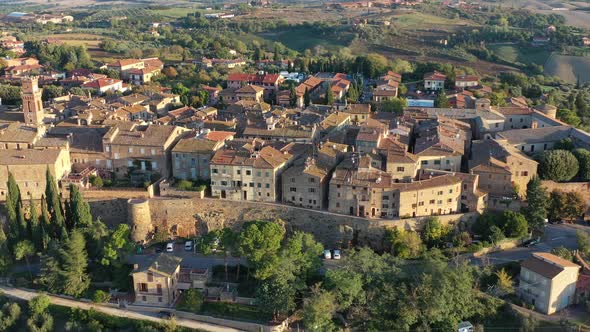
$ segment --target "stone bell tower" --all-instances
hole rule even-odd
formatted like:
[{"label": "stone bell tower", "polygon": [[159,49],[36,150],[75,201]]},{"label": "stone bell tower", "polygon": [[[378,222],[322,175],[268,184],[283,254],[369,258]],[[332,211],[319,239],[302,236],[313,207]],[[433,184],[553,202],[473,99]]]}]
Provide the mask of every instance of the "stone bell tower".
[{"label": "stone bell tower", "polygon": [[22,80],[22,107],[24,116],[24,120],[25,124],[30,125],[42,125],[43,123],[44,114],[42,102],[42,90],[38,86],[38,78],[34,77],[29,77]]}]

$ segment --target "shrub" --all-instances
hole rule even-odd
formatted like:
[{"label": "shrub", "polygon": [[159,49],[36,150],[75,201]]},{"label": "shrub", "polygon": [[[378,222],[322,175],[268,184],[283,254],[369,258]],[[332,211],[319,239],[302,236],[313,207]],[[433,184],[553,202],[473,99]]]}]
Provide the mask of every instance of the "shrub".
[{"label": "shrub", "polygon": [[111,296],[109,293],[102,290],[96,290],[93,295],[93,299],[92,297],[93,302],[98,303],[105,303],[110,301],[111,297]]},{"label": "shrub", "polygon": [[571,152],[564,150],[552,150],[550,151],[546,151],[538,156],[539,167],[539,171],[541,178],[558,182],[569,181],[577,175],[579,168],[579,162]]},{"label": "shrub", "polygon": [[40,295],[35,297],[30,300],[28,304],[29,305],[29,309],[32,314],[40,314],[42,313],[49,307],[50,303],[50,299],[47,295],[43,294]]},{"label": "shrub", "polygon": [[182,296],[177,305],[177,309],[191,312],[196,313],[200,312],[204,301],[204,297],[198,290],[191,288],[184,292]]},{"label": "shrub", "polygon": [[90,177],[89,180],[92,186],[99,188],[103,187],[104,184],[102,178],[99,176],[94,176],[94,175]]},{"label": "shrub", "polygon": [[191,181],[185,180],[180,180],[177,184],[177,188],[181,190],[184,190],[189,191],[193,190],[193,185]]}]

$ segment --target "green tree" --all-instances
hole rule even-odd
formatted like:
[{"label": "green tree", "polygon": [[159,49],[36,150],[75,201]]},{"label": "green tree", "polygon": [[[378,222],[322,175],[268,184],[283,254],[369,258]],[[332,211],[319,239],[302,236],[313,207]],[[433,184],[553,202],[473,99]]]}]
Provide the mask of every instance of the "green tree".
[{"label": "green tree", "polygon": [[295,290],[284,278],[271,278],[263,281],[256,291],[256,305],[264,312],[272,314],[273,319],[277,319],[281,316],[286,315],[295,308]]},{"label": "green tree", "polygon": [[497,244],[505,238],[505,236],[502,230],[498,226],[494,225],[490,228],[490,234],[489,238],[492,243]]},{"label": "green tree", "polygon": [[55,246],[49,250],[49,254],[45,255],[42,261],[42,282],[47,288],[51,292],[75,296],[79,296],[85,292],[89,285],[90,279],[86,271],[88,262],[87,252],[85,246],[85,240],[80,230],[75,229],[60,247]]},{"label": "green tree", "polygon": [[551,249],[551,253],[564,259],[571,261],[573,261],[573,257],[574,259],[572,252],[568,249],[562,246],[558,247],[556,247]]},{"label": "green tree", "polygon": [[279,261],[278,255],[285,232],[284,228],[276,222],[253,221],[245,223],[238,239],[241,251],[249,262],[249,267],[255,268],[254,276],[256,279],[263,280],[272,276],[276,271],[275,269]]},{"label": "green tree", "polygon": [[130,241],[130,236],[131,232],[129,226],[126,224],[119,224],[116,229],[112,231],[106,242],[104,246],[103,252],[103,256],[100,263],[104,266],[108,266],[114,264],[115,261],[119,259],[120,252],[123,250],[130,251],[133,245]]},{"label": "green tree", "polygon": [[49,312],[45,312],[33,315],[27,319],[27,326],[30,332],[48,332],[53,331],[53,326],[54,322],[53,318]]},{"label": "green tree", "polygon": [[179,301],[177,305],[177,309],[190,312],[196,313],[200,312],[204,301],[204,297],[202,293],[198,290],[193,288],[190,288],[182,294],[182,296]]},{"label": "green tree", "polygon": [[0,331],[9,331],[13,325],[17,322],[21,315],[21,310],[20,306],[16,303],[12,302],[6,302],[2,307],[0,314]]},{"label": "green tree", "polygon": [[398,115],[402,115],[403,113],[403,109],[407,106],[407,102],[405,98],[394,98],[394,99],[381,102],[376,108],[384,112],[390,112],[394,113]]},{"label": "green tree", "polygon": [[65,226],[65,221],[63,213],[63,207],[62,207],[56,181],[55,179],[47,167],[46,174],[46,184],[45,195],[47,206],[48,211],[50,216],[51,223],[53,230],[53,234],[55,238],[60,238],[63,234],[62,230]]},{"label": "green tree", "polygon": [[43,233],[37,211],[37,209],[31,196],[29,205],[30,209],[30,213],[29,220],[28,224],[30,228],[30,232],[32,241],[37,251],[41,251],[44,249],[43,244]]},{"label": "green tree", "polygon": [[[109,293],[99,289],[95,291],[92,298],[93,302],[98,303],[106,303],[110,301],[111,297],[111,296]],[[189,291],[191,290],[193,289],[189,289]]]},{"label": "green tree", "polygon": [[291,85],[289,92],[289,104],[291,107],[295,107],[297,104],[297,96],[296,92],[295,87],[294,85]]},{"label": "green tree", "polygon": [[347,311],[353,304],[364,305],[365,303],[365,296],[363,286],[363,279],[358,273],[341,269],[329,269],[326,273],[326,277],[325,286],[331,293],[335,295],[336,303],[339,311]]},{"label": "green tree", "polygon": [[440,245],[449,233],[449,228],[443,225],[437,217],[430,217],[426,220],[422,235],[425,243],[430,247],[432,247]]},{"label": "green tree", "polygon": [[40,314],[46,311],[46,310],[49,306],[51,302],[49,297],[45,294],[41,294],[29,300],[28,304],[30,313],[34,315],[35,314]]},{"label": "green tree", "polygon": [[41,198],[41,207],[40,230],[40,235],[42,242],[42,248],[43,250],[47,249],[48,243],[49,245],[50,237],[48,231],[51,229],[49,212],[48,212],[46,200],[43,195]]},{"label": "green tree", "polygon": [[527,235],[528,231],[528,223],[524,215],[513,211],[508,210],[503,213],[504,224],[503,229],[504,233],[507,237],[516,238],[521,238]]},{"label": "green tree", "polygon": [[294,285],[297,290],[301,290],[305,288],[306,282],[319,274],[319,270],[321,266],[321,260],[320,256],[324,249],[322,245],[315,240],[312,234],[296,231],[292,236],[288,238],[280,253],[278,269],[275,271],[276,277],[288,280],[292,284],[294,280]]},{"label": "green tree", "polygon": [[6,272],[11,265],[12,261],[12,257],[8,246],[8,241],[3,229],[3,227],[0,227],[0,273]]},{"label": "green tree", "polygon": [[330,83],[328,83],[328,85],[326,88],[325,94],[325,98],[324,103],[327,105],[333,105],[334,101],[334,97],[333,92],[331,88],[332,87]]},{"label": "green tree", "polygon": [[7,191],[6,202],[6,206],[8,221],[8,234],[9,248],[12,248],[17,242],[23,238],[23,234],[21,234],[20,216],[22,211],[22,206],[20,190],[12,173],[8,173]]},{"label": "green tree", "polygon": [[579,248],[583,255],[587,257],[590,256],[590,234],[589,234],[584,231],[577,230],[576,233],[577,243]]},{"label": "green tree", "polygon": [[541,230],[547,217],[547,210],[549,203],[549,198],[545,188],[542,187],[541,180],[537,177],[533,177],[527,185],[526,195],[527,201],[527,206],[524,210],[524,213],[528,221],[531,228],[537,230]]},{"label": "green tree", "polygon": [[311,99],[310,94],[307,87],[306,86],[305,90],[303,98],[304,98],[304,104],[305,108],[309,107],[309,106],[311,103]]},{"label": "green tree", "polygon": [[450,103],[444,91],[440,91],[437,96],[434,103],[436,108],[448,108],[450,107]]},{"label": "green tree", "polygon": [[330,292],[323,290],[317,285],[312,288],[311,297],[304,299],[303,310],[303,321],[307,331],[333,331],[335,328],[332,318],[337,308],[335,296]]},{"label": "green tree", "polygon": [[70,202],[69,204],[71,220],[67,223],[74,227],[86,227],[92,224],[92,216],[88,202],[85,201],[82,195],[77,186],[70,184]]},{"label": "green tree", "polygon": [[576,158],[570,151],[564,150],[548,150],[550,151],[545,151],[538,156],[539,167],[539,171],[541,178],[558,182],[569,181],[577,175],[579,168],[579,164]]},{"label": "green tree", "polygon": [[19,242],[15,245],[14,251],[15,259],[18,261],[23,259],[24,257],[30,277],[31,282],[33,280],[31,269],[30,270],[29,258],[35,254],[35,248],[32,242],[28,240],[23,240]]},{"label": "green tree", "polygon": [[579,192],[564,192],[557,189],[550,193],[548,213],[550,220],[556,220],[563,219],[574,220],[578,218],[586,211],[587,207],[583,198]]},{"label": "green tree", "polygon": [[423,244],[419,234],[414,231],[407,231],[403,229],[398,229],[397,227],[388,232],[388,241],[391,246],[391,251],[393,255],[405,259],[411,259],[418,258],[421,254],[423,250]]},{"label": "green tree", "polygon": [[574,155],[578,161],[579,165],[578,178],[583,181],[590,181],[590,152],[586,149],[579,148],[572,151]]},{"label": "green tree", "polygon": [[495,275],[497,279],[496,286],[499,291],[504,295],[506,294],[510,294],[514,292],[514,287],[513,283],[512,278],[504,269],[499,269],[495,274]]}]

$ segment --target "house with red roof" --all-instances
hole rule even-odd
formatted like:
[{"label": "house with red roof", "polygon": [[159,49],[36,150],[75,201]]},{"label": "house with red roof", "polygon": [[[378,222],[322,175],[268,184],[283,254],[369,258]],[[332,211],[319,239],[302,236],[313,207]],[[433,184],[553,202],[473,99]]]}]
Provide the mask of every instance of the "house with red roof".
[{"label": "house with red roof", "polygon": [[123,85],[123,81],[122,80],[107,78],[99,78],[99,79],[82,84],[82,88],[89,88],[94,89],[98,91],[102,94],[109,92],[109,91],[114,92],[118,91],[123,92],[127,90]]},{"label": "house with red roof", "polygon": [[433,71],[435,72],[426,73],[424,76],[424,85],[426,90],[430,90],[437,91],[444,90],[444,84],[446,79],[446,75],[437,71]]},{"label": "house with red roof", "polygon": [[463,88],[474,87],[479,85],[479,77],[478,77],[474,75],[457,75],[455,81],[455,87],[458,88]]},{"label": "house with red roof", "polygon": [[[122,59],[112,63],[107,64],[106,68],[115,70],[119,72],[122,80],[128,80],[135,84],[138,83],[143,84],[142,82],[146,79],[151,79],[151,77],[158,74],[163,67],[163,62],[157,58],[148,58],[144,59]],[[131,75],[135,75],[133,80]]]},{"label": "house with red roof", "polygon": [[258,74],[236,73],[229,73],[227,80],[227,84],[228,88],[232,88],[239,89],[247,85],[255,85],[264,88],[264,95],[267,96],[269,95],[271,91],[278,91],[280,84],[285,80],[282,76],[278,74]]}]

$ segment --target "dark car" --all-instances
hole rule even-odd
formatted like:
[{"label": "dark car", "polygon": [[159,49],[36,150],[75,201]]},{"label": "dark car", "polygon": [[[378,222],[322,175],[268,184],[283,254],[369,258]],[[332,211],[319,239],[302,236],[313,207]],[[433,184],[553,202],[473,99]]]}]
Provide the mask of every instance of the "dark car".
[{"label": "dark car", "polygon": [[160,318],[165,319],[171,319],[175,317],[174,313],[167,311],[161,311],[158,313]]}]

